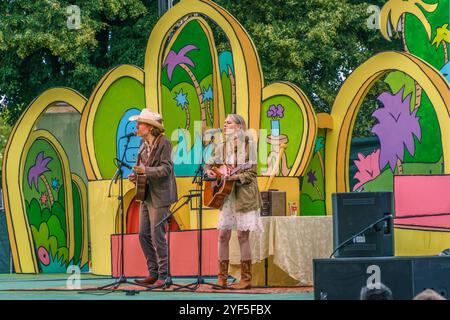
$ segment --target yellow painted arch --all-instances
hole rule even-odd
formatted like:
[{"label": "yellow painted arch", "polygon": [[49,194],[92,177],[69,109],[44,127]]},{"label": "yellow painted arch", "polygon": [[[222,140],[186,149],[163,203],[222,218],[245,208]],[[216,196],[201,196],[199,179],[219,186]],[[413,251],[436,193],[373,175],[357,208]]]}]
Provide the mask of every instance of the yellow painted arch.
[{"label": "yellow painted arch", "polygon": [[161,17],[153,29],[148,41],[145,57],[145,79],[146,107],[154,111],[160,112],[161,106],[161,88],[160,84],[165,44],[174,26],[183,18],[195,13],[205,15],[215,22],[224,32],[227,36],[231,46],[236,76],[236,112],[244,117],[250,128],[258,128],[260,119],[259,115],[263,83],[262,71],[255,46],[245,30],[234,17],[224,9],[213,2],[208,0],[182,0]]},{"label": "yellow painted arch", "polygon": [[80,195],[80,201],[82,212],[82,245],[80,261],[80,267],[84,266],[84,264],[88,262],[89,258],[88,248],[89,234],[89,230],[88,225],[89,227],[88,214],[88,203],[87,205],[88,198],[87,189],[86,185],[81,177],[73,173],[72,174],[72,180],[77,187]]},{"label": "yellow painted arch", "polygon": [[87,177],[89,181],[97,180],[101,180],[102,178],[95,154],[94,138],[94,134],[93,130],[96,113],[104,95],[113,83],[119,79],[125,77],[129,77],[139,81],[142,85],[144,82],[144,73],[141,68],[131,65],[121,65],[114,68],[104,75],[95,88],[90,97],[82,114],[80,122],[80,144],[83,161]]},{"label": "yellow painted arch", "polygon": [[[220,72],[217,49],[215,43],[212,30],[206,20],[201,17],[196,16],[192,16],[179,28],[175,32],[169,42],[167,46],[168,49],[172,48],[173,45],[183,29],[189,22],[193,21],[197,21],[205,34],[208,40],[211,51],[210,53],[212,58],[213,74],[213,89],[214,101],[218,103],[214,109],[214,123],[213,127],[217,127],[222,124],[225,118],[225,114],[224,100],[221,81]],[[165,61],[170,51],[166,50],[163,54],[162,62]]]},{"label": "yellow painted arch", "polygon": [[[25,174],[23,170],[25,166],[26,156],[29,150],[35,141],[39,139],[46,140],[57,152],[62,168],[65,190],[66,228],[67,232],[66,236],[66,240],[69,253],[69,261],[71,261],[74,255],[74,243],[75,245],[74,232],[73,205],[72,197],[73,195],[71,180],[70,166],[68,157],[59,141],[47,130],[36,130],[31,133],[25,145],[21,156],[19,168],[19,190],[23,191],[23,177]],[[22,198],[22,206],[23,214],[25,215],[26,225],[31,236],[31,228],[29,228],[28,220],[24,209],[25,207],[25,203]],[[33,248],[31,254],[35,255]],[[31,249],[33,246],[33,242],[31,242]],[[36,258],[33,259],[37,262]]]},{"label": "yellow painted arch", "polygon": [[[289,176],[297,176],[302,175],[309,162],[314,149],[317,132],[317,118],[311,103],[307,97],[300,88],[293,84],[288,82],[277,82],[263,88],[263,102],[271,97],[282,95],[287,96],[293,99],[302,111],[303,117],[303,123],[304,133],[302,134],[302,138],[295,161],[289,173]],[[259,123],[257,128],[259,129]]]},{"label": "yellow painted arch", "polygon": [[354,123],[361,104],[368,91],[381,76],[392,71],[400,71],[406,73],[418,83],[427,94],[436,111],[441,131],[443,150],[444,167],[445,173],[450,174],[450,89],[449,84],[440,72],[426,62],[410,54],[401,52],[382,52],[370,58],[351,73],[342,86],[334,102],[331,113],[333,120],[333,129],[327,132],[325,153],[326,169],[326,202],[327,212],[330,213],[331,207],[331,195],[335,192],[349,192],[349,165],[350,143]]},{"label": "yellow painted arch", "polygon": [[44,92],[38,97],[32,101],[16,123],[10,134],[5,150],[3,166],[3,178],[2,182],[3,192],[5,196],[5,209],[7,221],[8,231],[15,270],[18,273],[37,273],[38,271],[36,258],[32,247],[31,232],[24,209],[24,205],[21,193],[20,180],[20,165],[22,156],[26,143],[35,127],[37,121],[49,106],[55,102],[65,102],[73,107],[80,113],[82,112],[87,99],[73,89],[67,88],[53,88]]}]

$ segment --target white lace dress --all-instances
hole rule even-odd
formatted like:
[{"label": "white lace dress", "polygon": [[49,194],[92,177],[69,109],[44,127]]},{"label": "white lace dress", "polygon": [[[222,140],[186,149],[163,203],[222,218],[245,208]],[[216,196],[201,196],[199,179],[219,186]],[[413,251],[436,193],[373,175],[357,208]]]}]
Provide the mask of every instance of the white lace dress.
[{"label": "white lace dress", "polygon": [[225,200],[222,208],[219,214],[218,229],[221,230],[254,231],[263,231],[263,228],[260,216],[260,209],[247,212],[244,213],[235,211],[235,191],[233,191]]}]

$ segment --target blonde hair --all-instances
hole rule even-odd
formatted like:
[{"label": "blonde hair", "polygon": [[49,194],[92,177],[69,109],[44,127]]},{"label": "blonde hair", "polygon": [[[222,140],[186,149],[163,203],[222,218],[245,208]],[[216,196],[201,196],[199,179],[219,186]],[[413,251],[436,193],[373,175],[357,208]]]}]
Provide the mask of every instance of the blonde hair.
[{"label": "blonde hair", "polygon": [[237,114],[228,114],[227,118],[228,117],[231,117],[233,121],[235,124],[240,125],[240,127],[243,131],[247,131],[247,127],[245,119],[241,116]]}]

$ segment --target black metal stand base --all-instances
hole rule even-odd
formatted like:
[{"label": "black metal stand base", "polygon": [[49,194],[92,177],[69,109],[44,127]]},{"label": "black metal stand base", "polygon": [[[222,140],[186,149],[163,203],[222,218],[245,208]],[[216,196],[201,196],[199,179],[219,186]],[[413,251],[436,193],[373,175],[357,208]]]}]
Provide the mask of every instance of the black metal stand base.
[{"label": "black metal stand base", "polygon": [[177,291],[183,289],[187,289],[191,291],[193,291],[197,290],[200,286],[201,285],[208,285],[214,288],[215,287],[221,287],[216,284],[205,281],[204,277],[197,277],[197,279],[195,282],[185,285],[180,286],[172,291]]},{"label": "black metal stand base", "polygon": [[116,282],[99,287],[96,288],[99,290],[105,290],[110,288],[112,290],[117,290],[121,285],[125,284],[134,285],[147,288],[147,286],[143,285],[133,282],[128,281],[126,277],[123,274]]}]

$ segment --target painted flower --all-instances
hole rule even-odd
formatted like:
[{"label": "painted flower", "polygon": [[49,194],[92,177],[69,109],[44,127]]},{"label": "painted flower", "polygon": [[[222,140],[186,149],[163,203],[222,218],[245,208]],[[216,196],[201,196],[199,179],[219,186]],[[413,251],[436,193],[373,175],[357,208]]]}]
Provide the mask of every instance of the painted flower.
[{"label": "painted flower", "polygon": [[48,252],[46,248],[42,246],[38,248],[38,255],[39,259],[42,263],[43,265],[48,266],[50,263],[50,257]]},{"label": "painted flower", "polygon": [[268,117],[277,118],[275,117],[283,118],[284,116],[284,107],[280,104],[276,105],[278,106],[272,105],[270,106],[268,111],[267,112],[267,117]]},{"label": "painted flower", "polygon": [[41,204],[45,205],[46,204],[48,199],[46,193],[42,193],[40,197]]}]

